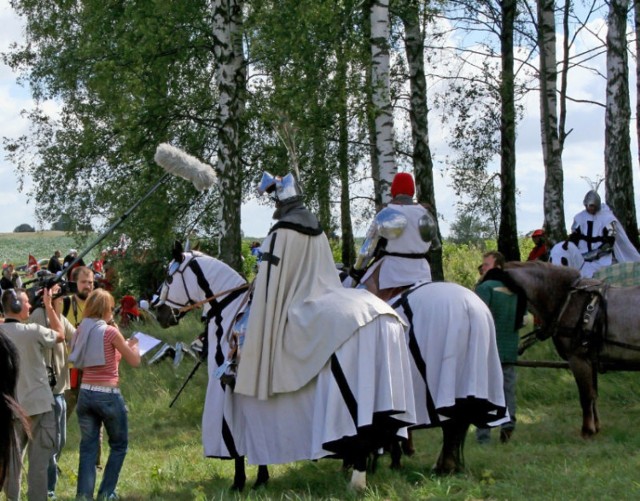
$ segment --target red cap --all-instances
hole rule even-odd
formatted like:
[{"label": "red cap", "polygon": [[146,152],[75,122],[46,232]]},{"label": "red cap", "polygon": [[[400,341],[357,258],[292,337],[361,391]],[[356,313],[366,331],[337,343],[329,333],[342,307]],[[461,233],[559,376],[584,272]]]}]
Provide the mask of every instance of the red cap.
[{"label": "red cap", "polygon": [[531,235],[531,237],[535,237],[544,236],[544,230],[542,229],[536,229]]},{"label": "red cap", "polygon": [[398,195],[407,195],[413,197],[415,193],[415,184],[412,175],[404,172],[400,172],[395,175],[391,185],[391,196],[395,197]]}]

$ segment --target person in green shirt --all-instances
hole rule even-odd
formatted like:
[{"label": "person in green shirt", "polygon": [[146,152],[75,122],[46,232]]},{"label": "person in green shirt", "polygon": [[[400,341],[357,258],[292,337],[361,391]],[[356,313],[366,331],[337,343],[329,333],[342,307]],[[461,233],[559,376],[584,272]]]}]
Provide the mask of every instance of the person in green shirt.
[{"label": "person in green shirt", "polygon": [[[503,374],[505,399],[510,416],[510,421],[501,425],[500,440],[503,444],[509,441],[516,426],[516,364],[518,353],[519,337],[518,330],[523,326],[523,318],[526,312],[526,299],[517,286],[512,282],[504,271],[505,258],[500,252],[491,251],[484,254],[481,268],[482,276],[475,289],[476,294],[488,305],[494,319],[498,351],[502,367]],[[488,443],[490,439],[490,428],[477,428],[476,434],[477,441],[482,444]]]}]

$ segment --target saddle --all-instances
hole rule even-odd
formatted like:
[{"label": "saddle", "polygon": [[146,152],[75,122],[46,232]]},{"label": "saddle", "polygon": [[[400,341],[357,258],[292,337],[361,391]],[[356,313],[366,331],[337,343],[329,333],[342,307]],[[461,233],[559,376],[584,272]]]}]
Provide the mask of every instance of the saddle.
[{"label": "saddle", "polygon": [[606,337],[607,325],[606,302],[607,292],[610,286],[606,283],[590,281],[582,286],[580,282],[571,289],[564,304],[561,309],[553,330],[553,336],[564,337],[569,337],[573,339],[574,348],[580,348],[595,355]]}]

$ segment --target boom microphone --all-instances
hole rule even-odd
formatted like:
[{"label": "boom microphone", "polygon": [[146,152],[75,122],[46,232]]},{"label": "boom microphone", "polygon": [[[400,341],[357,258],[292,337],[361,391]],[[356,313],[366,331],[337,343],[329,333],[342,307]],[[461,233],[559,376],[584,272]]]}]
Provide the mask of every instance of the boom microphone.
[{"label": "boom microphone", "polygon": [[166,172],[148,192],[131,206],[128,210],[83,251],[58,275],[52,278],[52,283],[57,283],[63,280],[64,276],[92,249],[101,242],[129,217],[134,210],[145,201],[165,182],[174,174],[191,182],[197,190],[202,191],[211,187],[216,182],[216,176],[212,167],[199,161],[194,157],[166,143],[162,143],[157,147],[154,159]]},{"label": "boom microphone", "polygon": [[209,188],[215,183],[216,179],[215,172],[211,166],[202,162],[196,158],[173,146],[167,143],[161,143],[157,148],[154,158],[155,162],[163,168],[166,172],[183,178],[191,182],[198,191],[203,191]]}]

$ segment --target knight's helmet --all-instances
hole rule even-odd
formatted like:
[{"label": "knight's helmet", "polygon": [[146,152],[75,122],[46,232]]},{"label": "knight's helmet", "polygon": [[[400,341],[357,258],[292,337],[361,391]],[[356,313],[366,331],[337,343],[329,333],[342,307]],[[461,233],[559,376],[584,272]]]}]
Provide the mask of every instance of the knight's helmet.
[{"label": "knight's helmet", "polygon": [[583,203],[585,208],[592,204],[596,208],[596,212],[600,211],[601,207],[601,198],[595,190],[591,190],[586,193]]},{"label": "knight's helmet", "polygon": [[258,191],[259,195],[264,195],[262,194],[267,193],[279,204],[300,200],[302,197],[302,192],[295,178],[291,172],[283,177],[279,176],[275,176],[265,171],[258,186]]}]

